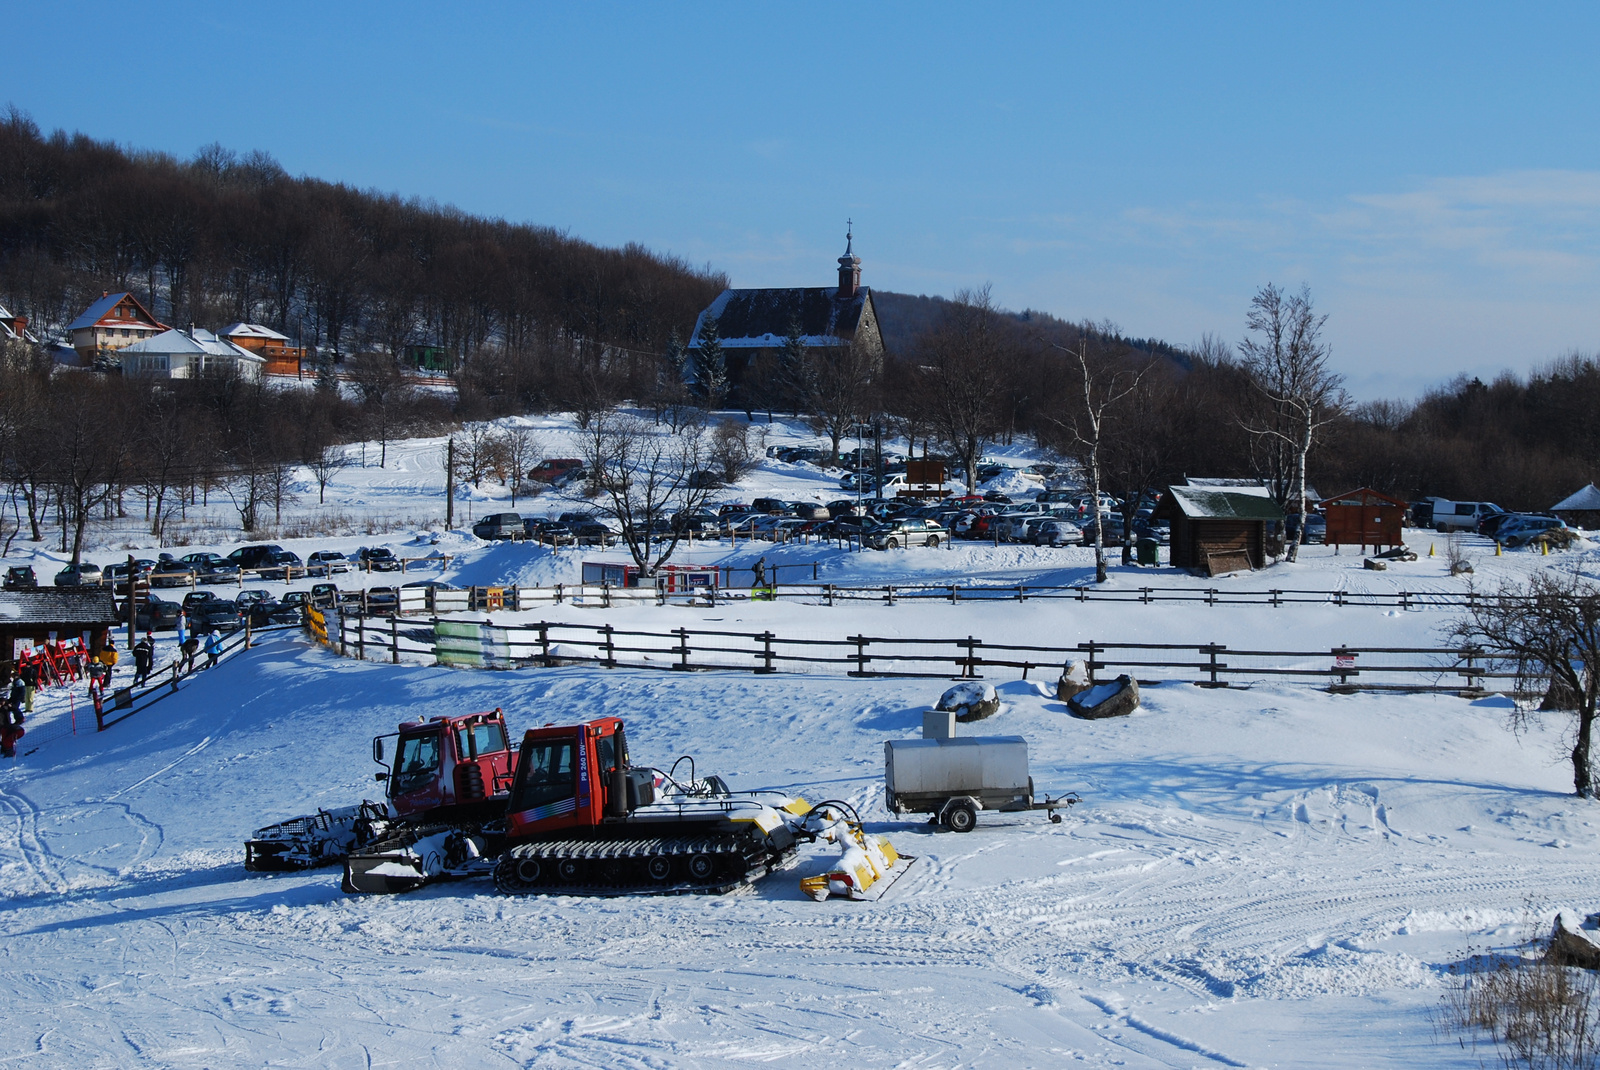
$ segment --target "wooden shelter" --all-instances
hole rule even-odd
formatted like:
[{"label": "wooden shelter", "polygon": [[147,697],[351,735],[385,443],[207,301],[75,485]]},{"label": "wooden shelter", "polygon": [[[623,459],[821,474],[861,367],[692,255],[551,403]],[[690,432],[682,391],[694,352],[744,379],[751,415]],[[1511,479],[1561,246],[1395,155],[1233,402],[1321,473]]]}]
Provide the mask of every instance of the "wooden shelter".
[{"label": "wooden shelter", "polygon": [[1210,575],[1266,566],[1268,527],[1284,523],[1284,513],[1262,489],[1241,487],[1187,486],[1171,486],[1158,504],[1155,515],[1170,520],[1171,530],[1170,562],[1174,567],[1197,568]]},{"label": "wooden shelter", "polygon": [[1407,506],[1406,502],[1368,488],[1360,488],[1324,500],[1321,505],[1326,521],[1326,543],[1330,545],[1359,545],[1364,553],[1369,544],[1375,552],[1387,547],[1403,546],[1402,525]]},{"label": "wooden shelter", "polygon": [[115,600],[109,587],[41,587],[0,591],[0,671],[9,675],[22,644],[30,644],[37,648],[53,638],[61,640],[84,636],[91,652],[99,652],[109,629],[119,624]]}]

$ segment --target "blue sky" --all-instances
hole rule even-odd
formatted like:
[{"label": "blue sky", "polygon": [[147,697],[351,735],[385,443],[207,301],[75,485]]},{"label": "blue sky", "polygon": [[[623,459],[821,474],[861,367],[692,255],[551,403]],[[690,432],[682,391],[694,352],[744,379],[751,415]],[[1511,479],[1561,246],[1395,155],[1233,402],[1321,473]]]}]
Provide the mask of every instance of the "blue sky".
[{"label": "blue sky", "polygon": [[1600,346],[1600,126],[1596,66],[1600,9],[1592,5],[1481,5],[667,4],[280,5],[13,5],[0,93],[43,125],[187,157],[206,142],[271,151],[289,170],[559,228],[604,245],[633,241],[726,271],[738,286],[826,284],[852,216],[869,286],[935,295],[989,282],[1000,304],[1114,323],[1127,333],[1190,344],[1207,331],[1237,342],[1250,296],[1262,283],[1307,284],[1328,320],[1335,362],[1358,397],[1408,396],[1460,374],[1524,373],[1567,351]]}]

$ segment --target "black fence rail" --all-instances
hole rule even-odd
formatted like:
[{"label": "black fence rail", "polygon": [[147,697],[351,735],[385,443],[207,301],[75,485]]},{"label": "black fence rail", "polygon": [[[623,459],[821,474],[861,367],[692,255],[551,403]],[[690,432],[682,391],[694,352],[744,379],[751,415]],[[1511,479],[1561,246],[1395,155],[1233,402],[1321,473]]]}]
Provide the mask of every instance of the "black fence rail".
[{"label": "black fence rail", "polygon": [[328,643],[341,654],[359,659],[505,669],[580,664],[679,671],[729,671],[845,674],[856,677],[924,677],[976,679],[993,669],[1058,674],[1068,662],[1078,662],[1090,683],[1125,673],[1144,683],[1186,682],[1210,688],[1276,681],[1303,682],[1338,692],[1377,691],[1485,694],[1496,681],[1514,681],[1519,675],[1501,659],[1473,647],[1389,647],[1343,646],[1313,650],[1259,650],[1215,644],[1112,643],[1092,640],[1068,646],[993,643],[977,638],[917,638],[853,635],[838,639],[787,637],[775,633],[684,628],[648,630],[559,622],[497,625],[489,621],[427,620],[354,615],[328,621]]}]

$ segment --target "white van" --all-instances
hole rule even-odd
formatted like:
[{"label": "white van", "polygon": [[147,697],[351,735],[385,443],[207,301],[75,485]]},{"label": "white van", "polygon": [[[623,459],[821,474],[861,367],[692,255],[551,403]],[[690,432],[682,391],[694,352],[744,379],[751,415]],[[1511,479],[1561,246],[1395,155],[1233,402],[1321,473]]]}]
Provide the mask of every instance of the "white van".
[{"label": "white van", "polygon": [[1476,531],[1479,521],[1488,516],[1506,511],[1495,503],[1466,501],[1454,501],[1434,497],[1433,522],[1436,531],[1442,533],[1461,530]]}]

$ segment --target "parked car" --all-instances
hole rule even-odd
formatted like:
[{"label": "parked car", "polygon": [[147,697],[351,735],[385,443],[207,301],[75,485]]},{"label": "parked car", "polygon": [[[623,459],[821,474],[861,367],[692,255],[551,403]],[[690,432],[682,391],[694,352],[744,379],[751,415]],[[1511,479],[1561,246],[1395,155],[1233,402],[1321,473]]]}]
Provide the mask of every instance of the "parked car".
[{"label": "parked car", "polygon": [[697,470],[692,472],[688,478],[687,485],[689,489],[717,489],[724,485],[723,481],[719,473],[708,470]]},{"label": "parked car", "polygon": [[1506,512],[1503,508],[1491,502],[1455,501],[1434,497],[1432,517],[1435,530],[1441,533],[1456,531],[1476,531],[1480,520],[1492,514]]},{"label": "parked car", "polygon": [[187,617],[191,634],[216,628],[226,630],[238,627],[241,619],[239,607],[234,601],[222,598],[210,591],[192,591],[184,597],[182,608]]},{"label": "parked car", "polygon": [[1525,545],[1540,535],[1567,526],[1559,518],[1534,515],[1519,515],[1508,520],[1500,525],[1494,538],[1507,547],[1515,548]]},{"label": "parked car", "polygon": [[584,467],[583,460],[572,458],[545,459],[528,472],[528,478],[535,481],[555,484],[573,471]]},{"label": "parked car", "polygon": [[[1102,545],[1108,547],[1120,547],[1123,543],[1123,523],[1120,517],[1105,517],[1104,531]],[[1096,541],[1096,524],[1092,517],[1081,526],[1082,538],[1082,546],[1093,546]]]},{"label": "parked car", "polygon": [[297,611],[302,611],[312,604],[309,591],[295,590],[286,592],[280,600],[280,605],[291,608]]},{"label": "parked car", "polygon": [[525,537],[532,539],[545,544],[554,545],[571,542],[574,538],[571,526],[558,520],[528,518],[525,522]]},{"label": "parked car", "polygon": [[233,601],[241,618],[247,617],[253,625],[259,626],[275,623],[293,623],[299,620],[298,610],[286,610],[269,592],[259,589],[247,589],[240,592]]},{"label": "parked car", "polygon": [[1046,519],[1039,524],[1035,531],[1034,541],[1038,545],[1055,547],[1082,544],[1082,535],[1080,529],[1069,521],[1058,519]]},{"label": "parked car", "polygon": [[32,566],[10,566],[7,571],[3,586],[4,590],[12,590],[33,588],[38,586],[36,574]]},{"label": "parked car", "polygon": [[391,586],[378,586],[367,589],[366,605],[368,613],[387,612],[394,612],[398,610],[400,603],[398,588]]},{"label": "parked car", "polygon": [[490,514],[474,524],[472,530],[475,537],[486,540],[514,539],[524,537],[526,533],[524,521],[520,514],[513,512]]},{"label": "parked car", "polygon": [[97,585],[102,582],[103,574],[100,566],[87,562],[81,562],[75,566],[70,564],[57,573],[53,581],[56,586]]},{"label": "parked car", "polygon": [[152,587],[176,587],[191,586],[196,578],[195,570],[170,554],[162,553],[149,576],[149,582]]},{"label": "parked car", "polygon": [[312,585],[308,595],[309,604],[320,609],[331,609],[339,604],[340,596],[340,591],[336,584],[329,582],[325,582]]},{"label": "parked car", "polygon": [[401,564],[390,549],[385,547],[363,547],[358,551],[357,558],[358,562],[369,571],[395,571],[400,570]]},{"label": "parked car", "polygon": [[255,544],[241,547],[228,554],[226,559],[242,571],[257,569],[269,563],[273,554],[282,552],[283,548],[276,544]]},{"label": "parked car", "polygon": [[937,548],[949,533],[937,522],[916,518],[898,518],[882,524],[864,534],[864,543],[876,549],[887,550],[919,545]]},{"label": "parked car", "polygon": [[268,556],[259,569],[260,578],[264,580],[288,580],[294,577],[291,570],[303,570],[303,564],[299,556],[291,551],[279,550]]},{"label": "parked car", "polygon": [[351,571],[351,561],[342,553],[332,550],[318,550],[310,554],[306,561],[307,574],[326,576]]},{"label": "parked car", "polygon": [[178,562],[193,571],[197,582],[206,584],[221,583],[237,583],[239,579],[239,567],[216,553],[192,553],[180,558]]},{"label": "parked car", "polygon": [[139,631],[175,630],[182,606],[177,602],[150,595],[138,604],[135,613],[135,627]]},{"label": "parked car", "polygon": [[[1326,540],[1326,519],[1320,514],[1312,512],[1306,522],[1305,535],[1302,542],[1306,544],[1323,544]],[[1293,540],[1299,527],[1299,514],[1292,514],[1285,521],[1286,539]]]}]

